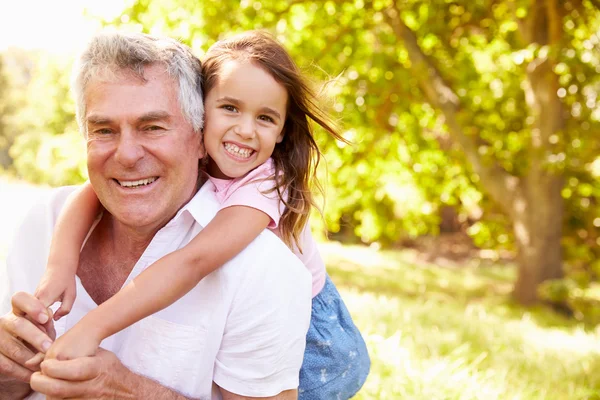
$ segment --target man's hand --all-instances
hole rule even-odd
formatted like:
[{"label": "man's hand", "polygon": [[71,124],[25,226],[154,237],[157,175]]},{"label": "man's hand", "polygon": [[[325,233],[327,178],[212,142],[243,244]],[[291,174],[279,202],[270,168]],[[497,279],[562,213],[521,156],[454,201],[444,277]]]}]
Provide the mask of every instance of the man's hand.
[{"label": "man's hand", "polygon": [[268,397],[251,397],[239,395],[230,392],[220,387],[219,388],[223,400],[297,400],[298,396],[298,392],[297,389],[292,389],[284,391],[274,396]]},{"label": "man's hand", "polygon": [[132,385],[128,383],[134,375],[125,367],[121,363],[113,353],[102,349],[98,349],[96,356],[79,358],[70,360],[59,360],[55,359],[45,360],[41,365],[41,373],[37,372],[32,375],[30,384],[32,389],[45,395],[49,398],[68,398],[121,399],[134,398]]},{"label": "man's hand", "polygon": [[50,348],[55,334],[51,317],[42,303],[33,296],[23,292],[19,292],[12,297],[13,310],[4,316],[0,318],[0,374],[5,378],[16,379],[27,383],[32,373],[37,368],[25,366],[26,361],[33,357],[36,351],[44,352]]},{"label": "man's hand", "polygon": [[71,360],[62,360],[52,359],[43,361],[41,365],[41,372],[34,373],[31,378],[31,389],[46,395],[48,399],[60,398],[113,400],[122,399],[141,399],[188,400],[188,398],[163,386],[148,378],[135,374],[127,369],[112,352],[99,348],[95,356],[78,358]]},{"label": "man's hand", "polygon": [[33,372],[40,369],[35,366],[29,366],[25,363],[34,355],[35,351],[44,351],[48,349],[55,335],[53,323],[51,316],[40,301],[31,295],[21,292],[12,296],[12,311],[0,318],[0,398],[8,398],[12,399],[23,398],[31,391],[29,384],[30,378]]}]

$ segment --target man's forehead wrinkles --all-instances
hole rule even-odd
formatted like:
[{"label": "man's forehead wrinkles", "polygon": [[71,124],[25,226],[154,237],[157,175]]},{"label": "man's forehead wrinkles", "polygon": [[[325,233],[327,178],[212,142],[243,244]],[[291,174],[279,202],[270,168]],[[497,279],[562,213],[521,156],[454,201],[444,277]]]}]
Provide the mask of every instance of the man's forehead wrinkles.
[{"label": "man's forehead wrinkles", "polygon": [[[146,112],[138,116],[135,116],[135,122],[140,122],[161,121],[159,120],[168,121],[174,117],[167,111],[161,110],[152,111]],[[114,123],[115,119],[108,116],[95,114],[92,114],[86,117],[86,121],[90,124],[100,125],[101,124],[107,124]]]}]

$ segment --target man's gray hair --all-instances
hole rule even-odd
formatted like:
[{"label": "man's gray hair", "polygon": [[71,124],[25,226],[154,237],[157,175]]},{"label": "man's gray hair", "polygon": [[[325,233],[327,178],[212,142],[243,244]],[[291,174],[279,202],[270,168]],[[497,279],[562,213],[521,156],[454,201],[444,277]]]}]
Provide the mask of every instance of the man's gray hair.
[{"label": "man's gray hair", "polygon": [[85,120],[86,111],[85,90],[90,81],[97,79],[110,79],[121,73],[131,73],[145,82],[144,69],[154,64],[164,64],[167,73],[178,83],[178,97],[183,115],[197,133],[202,129],[204,112],[202,96],[201,63],[192,53],[187,46],[171,38],[159,37],[138,33],[111,32],[99,34],[93,37],[78,59],[73,71],[73,77],[72,88],[76,103],[76,113],[80,131],[87,136],[87,130]]}]

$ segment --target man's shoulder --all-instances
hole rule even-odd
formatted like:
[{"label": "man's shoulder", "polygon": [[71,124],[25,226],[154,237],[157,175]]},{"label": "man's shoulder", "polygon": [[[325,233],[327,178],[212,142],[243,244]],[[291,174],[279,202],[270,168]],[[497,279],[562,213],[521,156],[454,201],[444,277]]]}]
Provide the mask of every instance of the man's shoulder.
[{"label": "man's shoulder", "polygon": [[312,278],[309,271],[301,261],[275,234],[268,230],[265,230],[241,252],[224,266],[222,268],[224,274],[234,280],[239,281],[241,276],[248,274],[256,276],[262,276],[265,283],[274,284],[288,284],[301,287],[307,284],[311,284]]},{"label": "man's shoulder", "polygon": [[10,308],[8,293],[19,291],[33,292],[43,273],[46,265],[53,229],[57,215],[69,196],[77,187],[61,187],[38,193],[39,197],[24,215],[24,217],[19,223],[12,236],[9,240],[9,250],[6,262],[6,267],[5,274],[2,278],[8,286],[6,294],[0,301],[0,308],[4,311]]},{"label": "man's shoulder", "polygon": [[[287,285],[291,281],[295,280],[302,286],[306,282],[310,283],[312,279],[311,274],[297,256],[271,231],[265,230],[241,252],[216,271],[231,285],[237,286],[243,276],[250,275],[266,276],[275,284]],[[184,208],[188,211],[201,226],[206,226],[219,210],[220,206],[215,196],[213,183],[208,180],[198,192]]]}]

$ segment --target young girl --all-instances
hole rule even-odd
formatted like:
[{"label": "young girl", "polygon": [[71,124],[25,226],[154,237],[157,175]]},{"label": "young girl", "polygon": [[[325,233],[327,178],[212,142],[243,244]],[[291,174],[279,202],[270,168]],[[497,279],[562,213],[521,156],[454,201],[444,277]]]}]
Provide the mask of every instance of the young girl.
[{"label": "young girl", "polygon": [[[209,157],[204,174],[213,186],[221,208],[213,220],[186,246],[157,261],[114,296],[89,313],[70,330],[57,339],[45,357],[67,359],[94,354],[103,339],[168,306],[191,290],[199,281],[240,252],[267,227],[277,234],[304,263],[313,275],[313,306],[303,365],[300,374],[299,397],[305,399],[349,398],[357,392],[365,381],[370,365],[367,349],[340,296],[327,274],[307,223],[310,210],[315,203],[310,190],[320,156],[309,122],[310,118],[337,139],[343,140],[317,105],[315,99],[289,55],[281,45],[265,33],[251,32],[218,42],[207,51],[202,66],[205,100],[204,146]],[[56,320],[68,313],[75,297],[75,278],[80,247],[101,207],[90,185],[86,183],[71,199],[58,221],[45,275],[35,294],[48,306],[58,300],[63,301],[55,316]]]}]

